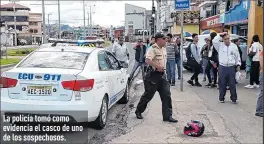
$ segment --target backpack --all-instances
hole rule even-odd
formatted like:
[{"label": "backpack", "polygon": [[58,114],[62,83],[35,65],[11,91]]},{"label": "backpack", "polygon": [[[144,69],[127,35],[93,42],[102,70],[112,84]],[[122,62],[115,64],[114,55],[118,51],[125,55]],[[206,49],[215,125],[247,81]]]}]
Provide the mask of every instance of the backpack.
[{"label": "backpack", "polygon": [[186,49],[185,48],[186,53],[186,57],[188,61],[191,60],[193,60],[193,55],[191,51],[191,45],[194,43],[190,43]]}]

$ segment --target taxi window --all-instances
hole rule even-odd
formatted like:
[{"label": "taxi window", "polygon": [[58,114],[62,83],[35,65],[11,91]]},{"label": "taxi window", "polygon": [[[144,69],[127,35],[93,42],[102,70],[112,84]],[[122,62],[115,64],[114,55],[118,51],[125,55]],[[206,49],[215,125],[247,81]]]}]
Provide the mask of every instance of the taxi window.
[{"label": "taxi window", "polygon": [[75,69],[82,70],[84,67],[88,58],[89,54],[90,53],[72,52],[59,52],[41,51],[37,51],[32,54],[18,65],[18,67],[29,68],[52,68],[71,69]]},{"label": "taxi window", "polygon": [[107,61],[106,56],[104,52],[100,52],[98,55],[99,68],[101,71],[105,71],[110,70],[110,67]]}]

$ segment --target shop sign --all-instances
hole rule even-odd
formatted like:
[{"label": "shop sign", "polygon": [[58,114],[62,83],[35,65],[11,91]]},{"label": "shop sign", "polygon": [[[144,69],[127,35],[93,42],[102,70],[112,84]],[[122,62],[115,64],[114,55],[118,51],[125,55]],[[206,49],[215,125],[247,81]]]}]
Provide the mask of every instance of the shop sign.
[{"label": "shop sign", "polygon": [[215,15],[217,16],[214,16],[207,18],[203,20],[201,20],[201,29],[207,29],[215,27],[217,27],[221,26],[220,19],[220,15]]}]

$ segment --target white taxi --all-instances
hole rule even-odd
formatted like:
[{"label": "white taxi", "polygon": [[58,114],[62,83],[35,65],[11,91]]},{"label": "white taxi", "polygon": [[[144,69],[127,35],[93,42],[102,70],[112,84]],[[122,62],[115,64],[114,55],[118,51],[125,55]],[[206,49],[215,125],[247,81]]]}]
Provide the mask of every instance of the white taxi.
[{"label": "white taxi", "polygon": [[[129,101],[128,80],[127,68],[120,63],[111,52],[104,49],[92,48],[84,48],[77,46],[56,46],[54,47],[42,48],[34,51],[25,58],[12,69],[1,74],[0,84],[1,88],[1,110],[6,113],[16,113],[26,111],[35,111],[37,115],[43,111],[47,111],[52,115],[56,115],[59,110],[60,115],[69,115],[77,122],[93,122],[93,126],[98,129],[102,129],[106,124],[108,111],[112,106],[118,102],[124,104]],[[78,114],[78,111],[87,111],[88,116]]]}]

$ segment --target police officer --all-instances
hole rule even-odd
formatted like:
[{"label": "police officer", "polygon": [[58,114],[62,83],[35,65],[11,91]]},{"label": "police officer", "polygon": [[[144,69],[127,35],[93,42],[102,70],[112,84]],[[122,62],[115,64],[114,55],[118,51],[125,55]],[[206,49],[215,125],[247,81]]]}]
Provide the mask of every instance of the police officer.
[{"label": "police officer", "polygon": [[162,109],[163,121],[171,122],[175,123],[179,121],[172,118],[172,102],[171,98],[170,85],[167,79],[166,78],[165,70],[166,62],[166,50],[164,47],[166,43],[166,39],[164,35],[158,32],[155,36],[155,44],[150,47],[146,55],[146,61],[145,61],[149,66],[147,73],[144,80],[145,87],[145,91],[140,100],[137,106],[137,108],[135,112],[137,118],[139,119],[143,119],[142,114],[145,110],[147,106],[147,105],[153,97],[156,91],[158,91],[160,95],[162,103]]},{"label": "police officer", "polygon": [[[240,70],[241,62],[240,55],[237,47],[238,46],[233,43],[231,43],[229,34],[225,32],[225,33],[220,34],[220,37],[215,37],[213,41],[213,45],[218,52],[219,58],[219,69],[218,67],[219,75],[219,101],[224,104],[227,83],[229,84],[230,88],[231,97],[230,98],[232,102],[232,103],[236,103],[237,99],[236,86],[235,76],[236,74],[236,70],[238,71]],[[222,41],[223,39],[223,42],[219,42]]]}]

